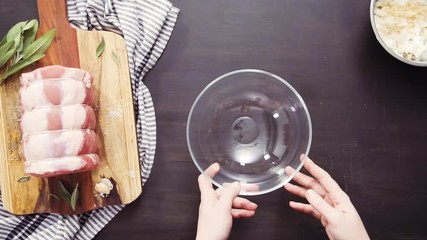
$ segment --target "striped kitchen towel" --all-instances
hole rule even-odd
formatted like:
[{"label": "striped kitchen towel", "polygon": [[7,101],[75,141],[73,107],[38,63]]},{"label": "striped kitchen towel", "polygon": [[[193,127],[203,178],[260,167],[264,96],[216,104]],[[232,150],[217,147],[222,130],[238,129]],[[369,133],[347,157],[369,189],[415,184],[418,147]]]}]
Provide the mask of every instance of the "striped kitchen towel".
[{"label": "striped kitchen towel", "polygon": [[[137,125],[137,133],[139,153],[141,165],[142,184],[146,182],[153,166],[156,142],[156,126],[154,108],[150,93],[142,81],[144,76],[154,65],[164,50],[174,27],[179,11],[167,0],[67,0],[69,20],[72,26],[86,30],[102,30],[111,31],[122,35],[126,42],[128,54]],[[98,209],[88,213],[70,216],[55,214],[37,214],[22,216],[16,216],[4,211],[0,197],[0,239],[92,239],[124,206],[111,206]]]}]

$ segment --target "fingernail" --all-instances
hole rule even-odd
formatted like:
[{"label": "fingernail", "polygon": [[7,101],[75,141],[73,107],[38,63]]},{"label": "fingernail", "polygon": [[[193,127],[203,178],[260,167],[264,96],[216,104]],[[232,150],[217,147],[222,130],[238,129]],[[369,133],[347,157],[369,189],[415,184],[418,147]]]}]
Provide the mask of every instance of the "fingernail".
[{"label": "fingernail", "polygon": [[252,206],[256,208],[258,207],[258,205],[254,203],[251,203]]},{"label": "fingernail", "polygon": [[215,163],[212,165],[214,165],[214,169],[217,173],[220,169],[220,167],[219,163]]}]

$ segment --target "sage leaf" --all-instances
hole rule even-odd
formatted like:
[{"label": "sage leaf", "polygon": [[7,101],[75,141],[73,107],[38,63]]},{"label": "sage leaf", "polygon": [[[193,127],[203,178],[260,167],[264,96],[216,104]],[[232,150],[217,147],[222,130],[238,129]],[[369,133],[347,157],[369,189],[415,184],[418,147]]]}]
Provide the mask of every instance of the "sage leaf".
[{"label": "sage leaf", "polygon": [[56,33],[56,29],[51,29],[42,36],[28,46],[25,50],[23,55],[23,59],[26,59],[30,57],[35,54],[44,53],[48,48],[52,42],[54,38]]},{"label": "sage leaf", "polygon": [[[9,41],[13,41],[14,43],[15,49],[16,51],[12,54],[18,53],[15,55],[19,55],[23,48],[23,27],[25,26],[26,22],[20,22],[23,24],[18,24],[18,27],[14,28],[10,35],[8,33],[8,37],[11,38],[7,40]],[[12,64],[16,63],[16,58],[18,57],[15,57],[15,59]]]},{"label": "sage leaf", "polygon": [[[0,66],[2,66],[8,62],[14,55],[16,52],[16,48],[15,46],[11,46],[13,47],[7,52],[3,55],[0,56]],[[14,45],[13,43],[12,41],[12,45]]]},{"label": "sage leaf", "polygon": [[8,42],[1,47],[0,48],[0,68],[5,64],[7,63],[10,58],[14,55],[16,51],[14,46],[14,42]]},{"label": "sage leaf", "polygon": [[34,19],[29,21],[20,22],[14,25],[2,39],[0,42],[0,68],[7,64],[1,75],[0,73],[0,84],[8,77],[44,57],[44,53],[50,46],[56,34],[55,28],[47,32],[37,40],[35,40],[39,25],[37,20]]},{"label": "sage leaf", "polygon": [[33,19],[26,24],[23,30],[24,30],[23,37],[24,38],[23,43],[23,49],[25,50],[28,46],[34,42],[38,29],[39,25],[37,20]]},{"label": "sage leaf", "polygon": [[23,42],[23,37],[22,32],[20,33],[16,36],[14,40],[15,46],[17,49],[17,50],[21,48],[21,49],[22,51],[22,47],[21,47]]},{"label": "sage leaf", "polygon": [[67,205],[71,207],[74,212],[75,210],[79,196],[78,186],[78,182],[72,194],[68,191],[62,183],[63,182],[59,181],[59,193],[61,198],[65,201]]},{"label": "sage leaf", "polygon": [[26,21],[24,22],[20,22],[13,26],[9,31],[6,36],[6,41],[11,41],[15,40],[17,36],[22,34],[23,29],[24,25],[25,27]]},{"label": "sage leaf", "polygon": [[20,177],[17,181],[19,183],[21,183],[26,182],[30,180],[30,176],[24,176]]},{"label": "sage leaf", "polygon": [[114,53],[116,52],[112,52],[112,57],[114,61],[118,66],[119,64],[119,60],[116,54]]},{"label": "sage leaf", "polygon": [[57,196],[58,195],[52,194],[51,193],[48,195],[56,199],[57,200],[61,199]]},{"label": "sage leaf", "polygon": [[67,203],[67,205],[71,207],[71,194],[69,192],[62,183],[63,182],[59,181],[59,194],[62,199]]},{"label": "sage leaf", "polygon": [[22,28],[25,24],[25,22],[20,22],[13,26],[8,32],[2,39],[0,42],[0,47],[7,43],[8,42],[10,42],[15,39],[18,34],[18,33],[22,32]]},{"label": "sage leaf", "polygon": [[7,42],[2,46],[0,48],[0,55],[4,55],[7,51],[9,51],[12,46],[13,46],[13,42]]},{"label": "sage leaf", "polygon": [[24,40],[24,39],[23,35],[20,35],[18,36],[19,40],[16,40],[20,42],[16,45],[16,55],[13,61],[13,64],[15,64],[20,60],[22,59],[22,52],[24,48],[23,44]]},{"label": "sage leaf", "polygon": [[99,57],[100,57],[104,50],[105,46],[105,42],[103,36],[101,40],[101,41],[97,47],[96,50],[96,56]]},{"label": "sage leaf", "polygon": [[71,196],[70,203],[71,201],[71,207],[73,210],[74,211],[75,211],[76,205],[79,197],[78,184],[78,182]]},{"label": "sage leaf", "polygon": [[5,44],[7,43],[7,35],[5,35],[0,42],[0,47],[1,47]]},{"label": "sage leaf", "polygon": [[30,21],[26,23],[26,24],[23,28],[23,32],[21,35],[20,43],[19,43],[16,55],[14,62],[15,63],[19,62],[23,57],[23,52],[30,44],[34,42],[38,29],[38,21],[34,19]]},{"label": "sage leaf", "polygon": [[9,61],[15,54],[18,49],[19,49],[22,42],[23,41],[22,30],[26,23],[27,22],[19,22],[13,26],[3,38],[0,43],[0,48],[3,48],[0,52],[0,67],[1,67]]},{"label": "sage leaf", "polygon": [[17,63],[9,68],[1,75],[0,76],[0,83],[2,82],[8,77],[17,72],[21,70],[27,66],[39,60],[45,56],[45,54],[36,54],[28,58],[23,60]]},{"label": "sage leaf", "polygon": [[33,20],[28,21],[23,28],[23,31],[30,30],[28,29],[33,29],[35,25],[37,29],[38,27],[38,21],[35,19],[31,19]]},{"label": "sage leaf", "polygon": [[18,35],[17,37],[17,41],[15,41],[19,43],[15,45],[17,46],[17,52],[18,53],[22,52],[23,48],[24,36],[22,35]]}]

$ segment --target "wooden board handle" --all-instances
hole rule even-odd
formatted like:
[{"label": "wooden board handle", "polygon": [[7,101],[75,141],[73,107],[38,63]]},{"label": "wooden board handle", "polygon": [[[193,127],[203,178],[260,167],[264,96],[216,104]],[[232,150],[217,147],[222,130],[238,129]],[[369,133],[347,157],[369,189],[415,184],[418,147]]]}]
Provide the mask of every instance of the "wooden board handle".
[{"label": "wooden board handle", "polygon": [[57,33],[54,41],[47,51],[46,56],[38,62],[38,66],[44,66],[57,64],[69,67],[80,67],[79,57],[77,45],[77,35],[76,30],[69,25],[66,0],[37,0],[40,24],[40,28],[38,34],[40,36],[51,29],[56,28]]}]

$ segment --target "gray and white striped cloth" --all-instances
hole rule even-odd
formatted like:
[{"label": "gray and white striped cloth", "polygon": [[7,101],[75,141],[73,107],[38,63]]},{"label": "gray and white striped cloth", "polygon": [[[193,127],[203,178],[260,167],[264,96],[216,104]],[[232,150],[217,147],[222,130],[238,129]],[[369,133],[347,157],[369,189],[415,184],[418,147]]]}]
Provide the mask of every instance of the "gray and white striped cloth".
[{"label": "gray and white striped cloth", "polygon": [[[168,0],[68,0],[68,15],[71,26],[86,30],[102,30],[111,31],[122,35],[126,42],[128,53],[129,63],[137,124],[137,133],[142,179],[143,185],[147,180],[153,166],[156,142],[156,126],[154,108],[150,93],[142,81],[144,76],[154,65],[164,50],[172,32],[179,12]],[[111,206],[98,209],[88,213],[78,215],[40,214],[21,216],[15,216],[5,211],[0,197],[0,239],[92,239],[124,206]]]}]

